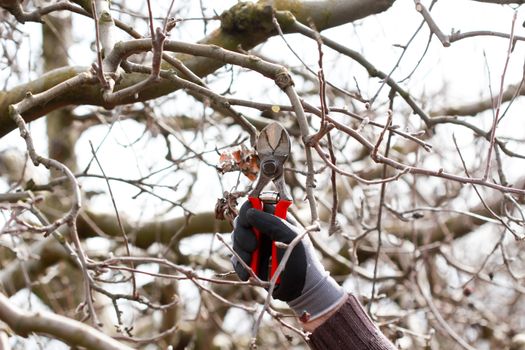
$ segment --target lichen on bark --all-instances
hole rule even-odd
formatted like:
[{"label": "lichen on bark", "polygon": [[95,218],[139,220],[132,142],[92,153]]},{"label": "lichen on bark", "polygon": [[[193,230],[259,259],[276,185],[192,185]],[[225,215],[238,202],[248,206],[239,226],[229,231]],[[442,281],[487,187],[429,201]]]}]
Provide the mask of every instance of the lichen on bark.
[{"label": "lichen on bark", "polygon": [[273,10],[270,5],[259,3],[254,3],[240,2],[221,14],[221,29],[228,33],[234,34],[244,32],[250,33],[262,31],[268,34],[276,30],[275,29],[272,20],[272,14]]}]

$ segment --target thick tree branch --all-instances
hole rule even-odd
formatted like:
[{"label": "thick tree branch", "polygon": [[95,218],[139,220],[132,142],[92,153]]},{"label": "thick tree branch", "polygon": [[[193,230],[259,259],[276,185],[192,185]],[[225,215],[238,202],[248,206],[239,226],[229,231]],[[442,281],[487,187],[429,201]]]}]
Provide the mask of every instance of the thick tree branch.
[{"label": "thick tree branch", "polygon": [[[188,221],[186,217],[181,217],[159,221],[159,220],[146,223],[137,228],[136,224],[125,218],[122,218],[124,230],[127,232],[133,232],[135,238],[131,239],[133,244],[141,248],[147,248],[154,243],[162,243],[166,244],[172,242],[174,233],[178,233],[176,242],[195,234],[220,232],[221,233],[231,232],[231,225],[226,221],[219,221],[215,219],[215,213],[211,212],[203,212],[191,216]],[[114,215],[88,213],[88,217],[106,235],[117,238],[121,236],[120,229]],[[78,227],[79,235],[84,238],[97,235],[87,221],[81,215],[78,220]]]},{"label": "thick tree branch", "polygon": [[84,347],[88,349],[99,350],[130,350],[131,348],[102,333],[87,325],[73,319],[48,312],[41,311],[37,312],[24,311],[14,306],[5,295],[0,294],[0,319],[4,322],[17,334],[25,337],[32,333],[49,335],[63,341],[67,344],[74,347]]},{"label": "thick tree branch", "polygon": [[[433,221],[428,221],[425,225],[423,223],[416,225],[416,235],[420,240],[419,244],[443,241],[447,239],[447,234],[451,234],[453,239],[457,239],[466,235],[474,231],[480,226],[486,223],[488,218],[493,218],[491,211],[497,215],[503,215],[505,197],[500,196],[491,198],[486,201],[486,206],[481,203],[467,211],[473,215],[468,216],[463,214],[458,214],[443,220],[443,225],[438,225]],[[403,239],[412,239],[413,232],[408,227],[408,225],[388,225],[387,231]],[[521,189],[525,188],[525,178],[521,178],[515,185],[516,188]]]},{"label": "thick tree branch", "polygon": [[[327,1],[262,1],[256,4],[241,3],[222,14],[222,27],[198,42],[205,44],[216,45],[225,49],[235,51],[239,49],[248,50],[265,41],[276,33],[272,21],[272,11],[268,5],[274,4],[277,10],[284,11],[291,11],[302,23],[307,23],[306,14],[318,13],[319,17],[314,15],[314,25],[320,30],[357,20],[386,10],[393,4],[394,0],[369,0],[331,1],[329,6],[324,6],[322,13],[314,11]],[[26,93],[30,90],[34,95],[42,92],[59,83],[64,81],[87,69],[69,67],[52,72],[32,82],[20,85],[7,92],[0,92],[0,137],[6,134],[15,128],[14,123],[9,119],[8,112],[9,105],[16,103],[23,99]],[[80,105],[84,104],[111,107],[104,101],[100,87],[96,85],[88,86],[84,85],[75,87],[41,106],[33,108],[25,112],[23,116],[27,122],[34,120],[55,109],[68,105]],[[194,57],[186,54],[177,56],[196,76],[202,77],[212,73],[226,63],[222,60],[209,57]],[[125,103],[143,101],[159,97],[174,91],[180,87],[172,82],[164,80],[144,90],[135,98],[121,102]],[[144,74],[123,74],[122,79],[116,87],[116,91],[133,85],[147,78]],[[284,32],[291,31],[288,27],[294,21],[293,16],[283,14],[278,17]],[[329,15],[333,9],[333,16]]]},{"label": "thick tree branch", "polygon": [[[173,245],[183,239],[196,234],[220,232],[224,233],[231,232],[232,228],[227,221],[216,221],[214,212],[206,212],[193,215],[189,220],[184,217],[146,223],[137,228],[137,225],[126,218],[121,219],[125,232],[134,232],[133,245],[146,249],[155,243],[169,244]],[[23,261],[15,260],[4,266],[0,272],[0,286],[2,291],[8,295],[12,295],[26,286],[26,273],[31,281],[35,280],[51,266],[60,261],[67,261],[74,258],[68,253],[56,239],[50,237],[32,245],[30,249],[29,258]],[[81,239],[97,236],[97,232],[93,227],[95,226],[106,235],[117,239],[121,237],[120,227],[114,215],[108,214],[84,213],[78,217],[78,232]]]},{"label": "thick tree branch", "polygon": [[[396,0],[333,0],[329,1],[323,0],[310,1],[288,0],[262,0],[260,3],[271,5],[276,11],[290,11],[298,21],[304,24],[313,23],[316,29],[320,31],[332,27],[355,21],[387,10],[393,5]],[[287,32],[286,28],[282,29]]]},{"label": "thick tree branch", "polygon": [[[430,112],[430,117],[445,116],[475,116],[480,113],[493,108],[499,98],[499,95],[494,97],[467,104],[455,106],[450,106]],[[518,84],[516,85],[509,85],[501,95],[501,103],[512,101],[515,97],[525,95],[525,84]]]},{"label": "thick tree branch", "polygon": [[30,249],[29,259],[23,261],[15,260],[10,263],[5,265],[0,272],[0,284],[3,292],[10,296],[26,286],[27,282],[25,278],[27,272],[27,275],[31,281],[36,280],[48,267],[53,265],[59,261],[65,261],[72,258],[56,239],[50,237],[33,244]]}]

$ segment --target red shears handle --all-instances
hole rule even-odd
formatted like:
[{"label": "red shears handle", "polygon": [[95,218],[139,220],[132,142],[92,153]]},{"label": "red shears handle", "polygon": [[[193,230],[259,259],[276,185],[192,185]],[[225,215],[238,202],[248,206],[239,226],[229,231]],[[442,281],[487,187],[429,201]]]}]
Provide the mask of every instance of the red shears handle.
[{"label": "red shears handle", "polygon": [[[260,234],[259,229],[253,228],[253,230],[257,240],[257,246],[256,250],[252,253],[251,268],[257,275],[259,271],[260,247]],[[292,203],[292,201],[286,200],[279,200],[275,207],[274,215],[282,219],[286,220],[286,217],[288,209]],[[270,273],[269,278],[270,280],[272,278],[279,264],[277,254],[277,247],[274,240],[272,242],[272,260]],[[249,200],[253,208],[257,210],[263,210],[263,201],[258,198],[249,196]],[[280,276],[277,280],[277,283],[280,283]]]}]

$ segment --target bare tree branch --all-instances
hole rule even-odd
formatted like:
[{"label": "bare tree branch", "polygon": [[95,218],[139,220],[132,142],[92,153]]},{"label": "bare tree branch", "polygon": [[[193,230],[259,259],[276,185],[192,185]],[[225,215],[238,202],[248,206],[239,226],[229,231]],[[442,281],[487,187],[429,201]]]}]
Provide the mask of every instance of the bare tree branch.
[{"label": "bare tree branch", "polygon": [[15,333],[25,337],[32,333],[49,335],[55,338],[60,339],[70,346],[80,346],[94,350],[125,350],[132,349],[106,335],[82,323],[70,318],[43,311],[35,312],[25,311],[15,307],[5,295],[0,294],[0,319],[8,325]]},{"label": "bare tree branch", "polygon": [[[222,27],[200,42],[211,45],[217,45],[226,49],[237,50],[241,46],[245,51],[250,49],[274,35],[271,11],[267,12],[267,7],[263,2],[253,5],[247,4],[237,5],[222,15]],[[7,92],[0,92],[0,137],[12,130],[14,126],[7,116],[7,110],[8,106],[21,100],[28,90],[35,94],[44,91],[45,86],[53,86],[72,77],[72,68],[64,68],[65,76],[50,72],[56,80],[50,81],[50,76],[44,76],[36,81],[24,84]],[[321,23],[314,23],[320,31],[340,24],[345,17],[347,23],[388,9],[394,1],[380,1],[354,0],[352,1],[338,1],[337,11],[333,17],[328,16],[316,17]],[[95,86],[86,89],[86,86],[78,86],[69,90],[67,94],[57,96],[46,104],[44,108],[35,108],[25,111],[24,118],[28,122],[40,117],[47,112],[69,104],[86,104],[112,107],[104,101],[99,87]],[[203,57],[191,58],[187,56],[181,56],[182,61],[196,76],[203,77],[220,68],[224,63],[219,60]],[[165,80],[141,92],[137,97],[121,101],[123,103],[149,100],[173,91],[179,87]],[[261,28],[260,21],[269,21],[271,30],[264,32],[259,31],[251,32],[247,30],[253,26],[241,27],[235,22],[237,17],[243,18],[244,13],[251,13],[257,18],[256,22],[252,23],[254,27]],[[299,19],[307,20],[301,14],[313,13],[310,7],[318,8],[322,1],[318,2],[302,2],[300,7],[295,5],[290,8],[286,5],[282,5],[277,10],[286,10],[299,11]],[[123,85],[117,85],[118,90],[126,88],[126,84],[135,83],[145,78],[141,75],[132,75],[122,80]],[[284,31],[288,30],[285,23],[290,23],[290,18],[286,21],[284,16],[282,25]],[[86,67],[80,71],[85,71]]]}]

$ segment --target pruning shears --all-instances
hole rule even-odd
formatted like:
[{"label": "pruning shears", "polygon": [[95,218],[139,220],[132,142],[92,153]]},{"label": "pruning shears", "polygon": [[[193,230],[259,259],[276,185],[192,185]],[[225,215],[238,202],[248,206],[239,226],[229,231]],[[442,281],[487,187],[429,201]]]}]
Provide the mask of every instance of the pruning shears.
[{"label": "pruning shears", "polygon": [[[256,184],[253,190],[249,195],[249,200],[253,208],[257,210],[263,210],[264,204],[275,204],[275,208],[274,215],[285,220],[289,206],[292,204],[292,199],[288,191],[285,186],[284,175],[284,163],[287,159],[291,150],[291,145],[290,138],[285,128],[279,122],[273,122],[263,128],[256,142],[256,148],[260,162],[260,168]],[[261,239],[259,230],[253,228],[258,244],[256,250],[252,253],[251,268],[257,275],[259,271],[259,262]],[[277,247],[274,240],[272,244],[271,266],[269,279],[272,278],[278,266]],[[276,191],[263,191],[264,187],[271,181],[275,184]],[[279,283],[280,279],[276,281]]]}]

